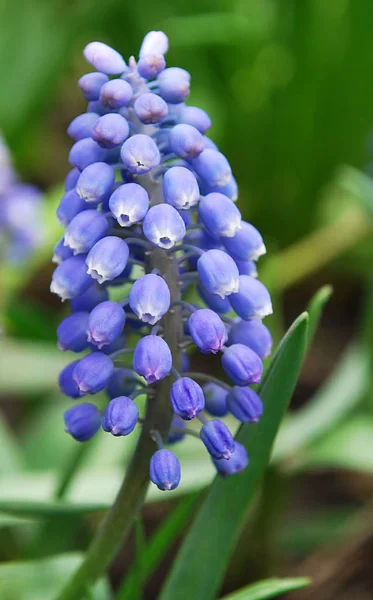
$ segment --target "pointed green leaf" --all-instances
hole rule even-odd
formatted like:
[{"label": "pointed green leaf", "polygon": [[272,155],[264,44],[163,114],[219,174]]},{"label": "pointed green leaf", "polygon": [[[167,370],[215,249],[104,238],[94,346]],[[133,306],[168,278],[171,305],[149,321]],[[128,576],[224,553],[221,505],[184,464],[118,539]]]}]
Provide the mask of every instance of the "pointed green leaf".
[{"label": "pointed green leaf", "polygon": [[274,439],[295,387],[304,356],[307,332],[308,314],[304,313],[295,322],[279,346],[266,373],[259,391],[264,404],[264,413],[259,425],[250,424],[241,426],[236,439],[247,448],[251,463],[244,472],[229,479],[216,478],[208,495],[193,523],[179,552],[165,586],[160,596],[160,600],[176,600],[190,597],[194,600],[211,600],[215,598],[224,576],[225,571],[258,481],[263,474],[268,463]]},{"label": "pointed green leaf", "polygon": [[222,600],[264,600],[308,586],[312,582],[307,578],[290,578],[286,579],[269,579],[254,583],[234,593],[224,597]]}]

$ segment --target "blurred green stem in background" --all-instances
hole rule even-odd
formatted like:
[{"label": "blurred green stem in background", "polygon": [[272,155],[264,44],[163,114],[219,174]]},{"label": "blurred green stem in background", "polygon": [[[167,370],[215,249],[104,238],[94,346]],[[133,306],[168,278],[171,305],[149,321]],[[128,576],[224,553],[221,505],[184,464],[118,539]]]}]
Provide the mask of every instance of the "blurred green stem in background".
[{"label": "blurred green stem in background", "polygon": [[57,485],[55,493],[55,498],[60,501],[65,495],[75,475],[79,469],[85,457],[89,451],[91,447],[88,443],[81,443],[74,450],[71,457],[68,458],[67,463],[61,473]]},{"label": "blurred green stem in background", "polygon": [[328,225],[311,233],[300,241],[295,243],[288,248],[268,259],[262,271],[262,279],[271,289],[282,290],[288,288],[316,272],[336,258],[353,247],[372,232],[372,224],[367,213],[358,205],[347,209],[339,218]]}]

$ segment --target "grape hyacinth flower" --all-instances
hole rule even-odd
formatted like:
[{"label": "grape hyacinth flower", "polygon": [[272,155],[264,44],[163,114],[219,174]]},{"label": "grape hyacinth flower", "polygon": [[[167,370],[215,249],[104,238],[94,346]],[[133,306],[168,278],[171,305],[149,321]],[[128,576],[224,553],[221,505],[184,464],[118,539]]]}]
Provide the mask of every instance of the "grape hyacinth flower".
[{"label": "grape hyacinth flower", "polygon": [[42,213],[42,194],[34,185],[21,183],[11,161],[10,154],[4,140],[0,132],[0,262],[19,262],[23,260],[35,249],[40,246],[43,240]]},{"label": "grape hyacinth flower", "polygon": [[[239,191],[228,161],[206,134],[212,122],[203,109],[186,104],[192,79],[185,69],[166,66],[167,38],[163,32],[149,32],[141,45],[138,62],[133,56],[126,62],[117,51],[100,42],[91,42],[83,54],[95,71],[82,76],[77,84],[88,103],[87,112],[76,117],[67,129],[74,142],[68,159],[73,168],[66,177],[65,191],[56,213],[65,233],[54,249],[55,270],[50,290],[69,302],[72,314],[64,319],[57,330],[60,349],[77,353],[84,351],[85,355],[64,368],[59,378],[61,392],[73,399],[105,390],[108,401],[102,413],[91,403],[76,404],[65,413],[66,430],[79,441],[92,438],[100,428],[118,437],[130,435],[138,422],[141,428],[139,449],[154,444],[153,453],[148,455],[150,479],[161,490],[173,490],[179,483],[181,475],[179,459],[163,445],[175,443],[192,433],[201,439],[220,475],[225,476],[240,472],[249,463],[245,448],[235,441],[225,423],[220,420],[230,412],[242,422],[256,422],[262,414],[261,399],[249,386],[260,382],[263,360],[271,351],[271,336],[261,320],[272,311],[268,290],[256,278],[256,261],[266,250],[261,236],[254,226],[244,221],[235,203]],[[192,345],[203,354],[220,355],[222,368],[232,382],[228,384],[204,373],[190,372],[187,353]],[[147,396],[145,416],[139,419],[136,397]],[[200,434],[186,426],[186,421],[201,420]],[[193,304],[185,301],[194,289]]]}]

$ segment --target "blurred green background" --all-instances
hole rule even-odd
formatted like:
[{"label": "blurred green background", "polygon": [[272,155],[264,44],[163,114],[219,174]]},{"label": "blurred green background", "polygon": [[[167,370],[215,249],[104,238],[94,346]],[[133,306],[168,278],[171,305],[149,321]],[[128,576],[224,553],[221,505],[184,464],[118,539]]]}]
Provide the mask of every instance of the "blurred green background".
[{"label": "blurred green background", "polygon": [[[73,443],[63,435],[61,420],[64,404],[56,390],[56,374],[67,359],[55,350],[55,327],[64,309],[49,293],[51,247],[62,233],[53,216],[62,181],[69,169],[67,158],[71,142],[65,131],[70,121],[86,108],[75,81],[88,70],[81,53],[86,43],[95,39],[107,42],[127,57],[136,53],[147,30],[163,29],[171,41],[166,63],[186,68],[193,75],[190,103],[204,108],[214,121],[209,134],[230,161],[239,186],[239,206],[245,217],[261,230],[269,252],[258,268],[274,297],[276,312],[269,322],[276,341],[292,318],[304,309],[309,297],[323,284],[332,283],[334,290],[295,394],[292,413],[278,441],[278,460],[268,474],[269,487],[283,498],[283,511],[269,517],[254,544],[247,541],[256,531],[250,519],[224,585],[227,591],[272,572],[268,565],[276,564],[281,574],[312,575],[317,581],[316,591],[295,593],[292,598],[342,599],[364,600],[373,597],[370,566],[373,547],[373,420],[372,375],[373,332],[372,241],[373,189],[369,178],[364,176],[372,159],[373,103],[373,6],[371,0],[144,0],[136,3],[125,0],[24,0],[0,0],[0,124],[22,179],[35,183],[46,191],[46,239],[43,248],[25,265],[0,268],[0,301],[7,337],[1,342],[0,393],[5,416],[0,428],[0,554],[3,561],[47,555],[48,551],[37,547],[28,527],[4,510],[18,499],[48,500],[57,474],[73,454]],[[117,439],[95,442],[84,464],[87,470],[69,497],[73,507],[89,499],[97,509],[108,504],[120,474]],[[192,442],[184,451],[186,481],[182,494],[202,486],[211,479],[210,467],[201,461],[196,472],[197,448]],[[144,510],[145,527],[148,537],[177,502],[171,499],[166,504],[153,503]],[[51,536],[51,553],[84,548],[93,520],[86,520],[83,538],[72,535],[61,541]],[[154,598],[168,565],[163,563],[147,589],[146,598]],[[130,562],[131,552],[127,552],[113,569],[112,580],[117,583]],[[319,579],[321,565],[326,565],[326,577]],[[324,548],[332,545],[331,558]]]}]

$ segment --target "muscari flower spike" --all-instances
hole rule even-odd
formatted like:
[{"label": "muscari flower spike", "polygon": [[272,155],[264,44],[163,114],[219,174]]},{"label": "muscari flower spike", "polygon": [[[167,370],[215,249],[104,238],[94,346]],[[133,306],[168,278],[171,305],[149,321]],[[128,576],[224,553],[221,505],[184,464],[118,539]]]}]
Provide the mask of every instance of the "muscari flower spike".
[{"label": "muscari flower spike", "polygon": [[[149,464],[150,478],[161,490],[173,490],[180,482],[180,464],[175,454],[162,446],[180,441],[190,432],[185,422],[196,419],[201,420],[200,437],[222,477],[240,472],[249,463],[245,448],[235,440],[222,420],[229,412],[241,422],[258,422],[263,409],[259,396],[248,386],[260,382],[263,360],[270,354],[272,339],[262,320],[272,309],[268,291],[257,279],[256,261],[266,251],[261,235],[253,225],[244,221],[235,204],[239,192],[228,161],[207,134],[212,120],[203,109],[187,105],[191,79],[189,73],[180,67],[166,67],[167,37],[163,32],[152,31],[144,37],[137,62],[132,56],[127,64],[119,53],[102,42],[91,42],[83,54],[94,70],[81,77],[78,84],[88,104],[86,113],[76,116],[67,130],[74,142],[68,159],[72,167],[66,178],[64,194],[57,210],[57,218],[66,231],[54,250],[55,269],[50,289],[70,304],[71,312],[58,326],[58,345],[62,350],[86,354],[65,367],[58,378],[61,392],[73,399],[105,390],[109,402],[102,413],[90,402],[77,403],[65,413],[66,430],[79,441],[89,440],[100,428],[118,437],[131,434],[139,420],[136,396],[148,395],[151,408],[144,419],[157,448]],[[200,353],[221,355],[222,368],[231,380],[231,385],[198,373],[189,373],[188,351],[194,344]],[[193,286],[200,299],[192,305],[184,300]],[[122,358],[132,354],[132,367]],[[157,416],[157,403],[163,403]]]}]

